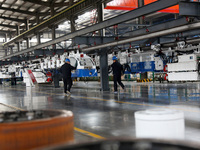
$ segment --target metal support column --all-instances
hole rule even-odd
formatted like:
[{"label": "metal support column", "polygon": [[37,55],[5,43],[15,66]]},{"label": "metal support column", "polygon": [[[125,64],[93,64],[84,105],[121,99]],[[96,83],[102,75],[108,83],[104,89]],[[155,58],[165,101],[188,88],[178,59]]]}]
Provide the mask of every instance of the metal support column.
[{"label": "metal support column", "polygon": [[[51,30],[52,28],[52,39],[53,41],[56,37],[56,33],[55,26],[52,26]],[[55,54],[56,48],[56,44],[52,44],[52,48]]]},{"label": "metal support column", "polygon": [[[12,54],[13,54],[12,51],[12,47],[8,46],[7,49],[7,53]],[[9,39],[12,39],[12,35],[13,34],[9,33]]]},{"label": "metal support column", "polygon": [[[108,58],[107,49],[101,49],[100,56],[100,72],[101,86],[101,90],[104,91],[109,91],[109,85],[108,70]],[[104,22],[104,14],[103,9],[104,11],[104,5],[103,3],[99,3],[97,6],[98,16],[98,23],[102,22],[103,20]],[[102,37],[106,36],[105,35],[105,29],[101,29],[100,31],[99,29],[99,35]]]},{"label": "metal support column", "polygon": [[21,43],[17,42],[17,50],[19,53],[20,49],[20,44]]},{"label": "metal support column", "polygon": [[21,34],[20,33],[20,27],[21,26],[17,25],[16,26],[17,35]]},{"label": "metal support column", "polygon": [[5,56],[7,56],[7,49],[5,49]]},{"label": "metal support column", "polygon": [[[6,47],[5,52],[5,56],[7,56],[8,48],[9,47]],[[5,33],[5,42],[7,42],[7,33]]]},{"label": "metal support column", "polygon": [[26,38],[26,43],[27,49],[30,47],[29,38]]},{"label": "metal support column", "polygon": [[[75,17],[73,16],[70,17],[70,21],[71,33],[72,33],[76,31],[75,22]],[[76,45],[75,44],[75,41],[73,37],[72,42],[72,46]]]},{"label": "metal support column", "polygon": [[75,32],[76,31],[75,22],[75,17],[73,16],[70,18],[70,22],[71,32]]},{"label": "metal support column", "polygon": [[56,67],[53,71],[53,80],[54,86],[55,88],[59,88],[60,87],[59,84],[59,72],[57,68]]},{"label": "metal support column", "polygon": [[13,47],[11,47],[10,54],[13,54]]},{"label": "metal support column", "polygon": [[5,33],[5,42],[7,42],[7,33]]},{"label": "metal support column", "polygon": [[36,35],[37,40],[37,44],[41,44],[40,32],[39,34],[39,31]]},{"label": "metal support column", "polygon": [[[20,33],[20,27],[21,26],[17,25],[16,26],[17,35],[21,34]],[[17,50],[19,53],[20,49],[20,42],[15,43],[17,44]]]},{"label": "metal support column", "polygon": [[[29,30],[29,21],[30,20],[26,19],[25,26],[26,26],[26,30]],[[27,49],[30,47],[29,38],[27,37],[26,39]]]},{"label": "metal support column", "polygon": [[[36,32],[37,44],[41,44],[40,32],[38,32],[37,34]],[[39,24],[40,22],[40,17],[38,13],[37,12],[36,19],[36,23]]]},{"label": "metal support column", "polygon": [[[97,5],[98,19],[98,23],[102,22],[103,20],[104,22],[104,3],[101,3]],[[100,31],[99,29],[99,35],[101,36],[105,36],[105,29],[101,29]]]},{"label": "metal support column", "polygon": [[[143,25],[144,24],[144,20],[143,17],[139,17],[138,19],[138,23],[139,25]],[[138,8],[144,6],[144,0],[138,0]],[[143,28],[143,26],[139,26],[139,28]]]},{"label": "metal support column", "polygon": [[[55,88],[59,88],[60,87],[59,84],[59,75],[58,70],[56,67],[53,71],[53,78],[54,86]],[[57,26],[53,25],[51,27],[52,36],[52,40],[54,40],[56,37],[56,27]],[[51,9],[51,16],[54,16],[55,14],[55,12],[54,7],[52,2]],[[54,54],[56,53],[56,44],[53,44],[52,47]]]},{"label": "metal support column", "polygon": [[[56,29],[55,25],[52,25],[51,29],[52,33],[52,39],[53,41],[56,37],[56,30],[54,29]],[[51,17],[55,15],[55,12],[53,4],[51,7]],[[52,47],[52,48],[55,53],[56,48],[56,44],[53,44]]]},{"label": "metal support column", "polygon": [[101,90],[104,91],[109,91],[109,85],[108,70],[108,56],[107,51],[106,49],[102,49],[100,53],[100,74],[101,86]]},{"label": "metal support column", "polygon": [[53,41],[56,37],[56,33],[55,28],[56,30],[55,26],[52,26],[51,30],[52,28],[52,39]]}]

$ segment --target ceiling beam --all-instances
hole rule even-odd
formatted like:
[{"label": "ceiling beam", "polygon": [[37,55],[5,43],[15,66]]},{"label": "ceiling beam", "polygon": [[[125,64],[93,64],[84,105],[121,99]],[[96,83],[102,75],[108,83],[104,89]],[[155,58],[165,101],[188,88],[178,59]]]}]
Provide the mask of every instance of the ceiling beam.
[{"label": "ceiling beam", "polygon": [[[74,38],[74,37],[82,35],[93,32],[93,31],[97,31],[104,28],[124,22],[131,20],[138,17],[152,13],[177,4],[179,3],[179,0],[169,0],[167,1],[165,0],[161,0],[139,8],[128,12],[126,13],[115,17],[102,22],[91,26],[90,27],[75,31],[76,32],[70,33],[68,34],[55,39],[38,45],[22,51],[18,52],[14,54],[9,55],[0,59],[8,58],[22,54],[26,52],[28,52],[48,46],[54,44],[59,43],[59,42]],[[15,37],[14,39],[6,43],[5,45],[9,43],[9,44],[11,43],[16,42]],[[63,14],[61,13],[63,16],[64,14],[63,12]],[[23,36],[23,35],[24,34],[20,35]],[[143,39],[145,37],[144,35]],[[65,12],[67,11],[63,11]]]},{"label": "ceiling beam", "polygon": [[[1,5],[0,8],[1,10],[5,10],[15,12],[21,13],[33,16],[36,16],[38,13],[34,12],[26,11],[17,9],[2,7]],[[48,15],[51,13],[47,12],[48,13],[44,12],[46,13],[40,13],[38,14],[41,16]]]},{"label": "ceiling beam", "polygon": [[[25,22],[25,19],[12,18],[8,17],[0,16],[1,19],[9,20],[23,23]],[[33,23],[31,24],[36,23],[36,19],[32,20],[29,20],[29,23]]]},{"label": "ceiling beam", "polygon": [[55,7],[68,6],[71,4],[68,2],[61,2],[59,3],[55,3],[54,6]]},{"label": "ceiling beam", "polygon": [[[8,45],[14,42],[18,42],[24,38],[24,37],[28,37],[33,36],[36,32],[40,32],[49,27],[52,25],[54,25],[60,23],[62,21],[66,20],[67,17],[72,15],[80,13],[86,10],[94,8],[94,4],[97,2],[103,1],[101,0],[83,0],[75,4],[74,5],[67,8],[59,13],[55,15],[50,18],[49,18],[36,26],[35,26],[29,30],[17,36],[11,40],[5,43],[4,44],[4,45]],[[81,6],[81,10],[80,8]]]},{"label": "ceiling beam", "polygon": [[23,0],[23,1],[32,3],[45,6],[47,7],[51,7],[53,5],[55,7],[69,6],[69,2],[62,2],[58,3],[44,2],[40,0]]},{"label": "ceiling beam", "polygon": [[16,26],[3,24],[0,24],[0,26],[7,27],[7,28],[16,29]]},{"label": "ceiling beam", "polygon": [[120,23],[128,21],[139,17],[145,15],[161,10],[177,4],[178,4],[179,0],[169,0],[167,1],[165,0],[161,0],[139,8],[128,12],[118,16],[112,18],[94,25],[91,26],[80,30],[75,31],[75,32],[67,34],[49,42],[49,45],[55,44],[68,39],[74,38],[74,37],[82,35],[93,32],[93,31],[97,31],[104,28],[109,27],[113,25],[120,24]]},{"label": "ceiling beam", "polygon": [[[100,45],[94,46],[87,48],[83,48],[82,51],[87,52],[94,50],[102,49],[103,48],[110,47],[118,45],[122,45],[123,44],[141,40],[153,38],[162,36],[175,33],[182,32],[190,30],[199,29],[200,27],[200,22],[196,22],[198,23],[189,24],[169,29],[167,28],[164,30],[152,33],[148,33],[145,35],[144,35],[133,37],[126,39],[121,40],[108,43],[105,43]],[[22,51],[14,53],[4,57],[0,58],[0,60],[2,60],[16,56],[32,51],[43,48],[44,47],[48,46],[53,43],[52,42],[52,41],[44,43],[43,43]],[[196,41],[189,40],[187,42],[194,42]],[[197,40],[199,43],[199,38]]]},{"label": "ceiling beam", "polygon": [[[1,24],[0,25],[0,26],[9,28],[14,29],[16,29],[17,26],[15,25]],[[20,29],[24,30],[23,29],[25,30],[26,26],[25,28],[25,24],[24,26],[20,26]],[[30,27],[33,27],[31,24]],[[17,31],[12,31],[15,32]]]},{"label": "ceiling beam", "polygon": [[5,30],[0,30],[0,33],[6,33],[4,34],[11,33],[15,33],[15,31]]},{"label": "ceiling beam", "polygon": [[8,17],[0,16],[1,19],[9,20],[17,22],[21,22],[24,23],[25,21],[25,19],[20,19]]},{"label": "ceiling beam", "polygon": [[199,29],[200,27],[200,22],[196,22],[198,23],[189,24],[181,26],[175,27],[176,28],[167,29],[156,32],[151,33],[147,33],[147,34],[134,37],[133,37],[126,39],[113,42],[101,44],[99,45],[87,48],[83,48],[82,51],[87,52],[85,51],[90,51],[104,48],[108,47],[117,46],[115,45],[120,45],[133,42],[142,40],[147,39],[158,37],[166,35],[171,34],[182,32],[195,29]]},{"label": "ceiling beam", "polygon": [[41,5],[48,7],[50,7],[50,3],[48,2],[44,2],[40,0],[23,0],[24,2],[28,2],[36,4]]}]

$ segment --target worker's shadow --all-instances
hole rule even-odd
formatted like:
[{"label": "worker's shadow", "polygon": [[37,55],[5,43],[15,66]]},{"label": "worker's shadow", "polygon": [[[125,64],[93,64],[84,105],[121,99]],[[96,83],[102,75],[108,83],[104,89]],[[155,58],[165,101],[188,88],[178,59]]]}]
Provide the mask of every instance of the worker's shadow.
[{"label": "worker's shadow", "polygon": [[64,104],[67,105],[73,105],[73,103],[70,96],[65,96],[64,99]]},{"label": "worker's shadow", "polygon": [[120,93],[114,95],[115,102],[116,101],[122,101],[126,100],[126,94],[124,93],[118,94]]}]

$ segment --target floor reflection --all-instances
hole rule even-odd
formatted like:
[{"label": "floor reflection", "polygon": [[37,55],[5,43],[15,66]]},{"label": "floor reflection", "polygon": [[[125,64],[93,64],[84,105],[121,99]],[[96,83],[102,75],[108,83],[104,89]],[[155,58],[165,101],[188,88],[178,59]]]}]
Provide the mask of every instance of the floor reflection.
[{"label": "floor reflection", "polygon": [[78,82],[72,87],[70,97],[65,96],[63,92],[63,87],[58,88],[54,88],[53,85],[49,86],[41,86],[33,88],[26,88],[25,86],[5,87],[1,86],[0,91],[1,103],[9,104],[13,106],[28,110],[37,109],[62,109],[71,110],[74,115],[74,122],[75,126],[85,130],[108,138],[121,136],[130,137],[135,137],[135,119],[134,114],[136,111],[156,108],[165,108],[183,111],[185,116],[185,134],[187,140],[191,140],[200,141],[200,108],[199,110],[200,102],[200,83],[181,83],[179,84],[175,83],[170,84],[148,83],[124,82],[126,89],[126,93],[119,87],[119,93],[115,94],[113,91],[113,82],[109,83],[111,91],[105,92],[100,91],[100,82],[90,82],[86,83]]}]

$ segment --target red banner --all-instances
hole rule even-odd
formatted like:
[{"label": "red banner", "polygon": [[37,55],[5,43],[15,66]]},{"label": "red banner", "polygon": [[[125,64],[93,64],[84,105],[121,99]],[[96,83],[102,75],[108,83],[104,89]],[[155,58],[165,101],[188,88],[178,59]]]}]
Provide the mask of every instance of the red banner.
[{"label": "red banner", "polygon": [[137,8],[138,6],[138,0],[114,0],[110,2],[109,2],[105,8],[106,9],[123,10],[132,10]]},{"label": "red banner", "polygon": [[[175,5],[175,6],[170,7],[162,10],[158,12],[171,13],[179,13],[179,5]],[[151,3],[156,1],[158,0],[144,0],[144,5],[150,4]]]},{"label": "red banner", "polygon": [[[123,10],[132,10],[138,8],[138,0],[114,0],[110,2],[109,2],[106,7],[105,9]],[[176,6],[170,7],[166,9],[160,11],[158,12],[171,13],[179,13],[179,7],[177,4]],[[156,0],[144,0],[144,4],[146,5],[153,2],[158,1]],[[196,1],[198,0],[193,0]]]}]

